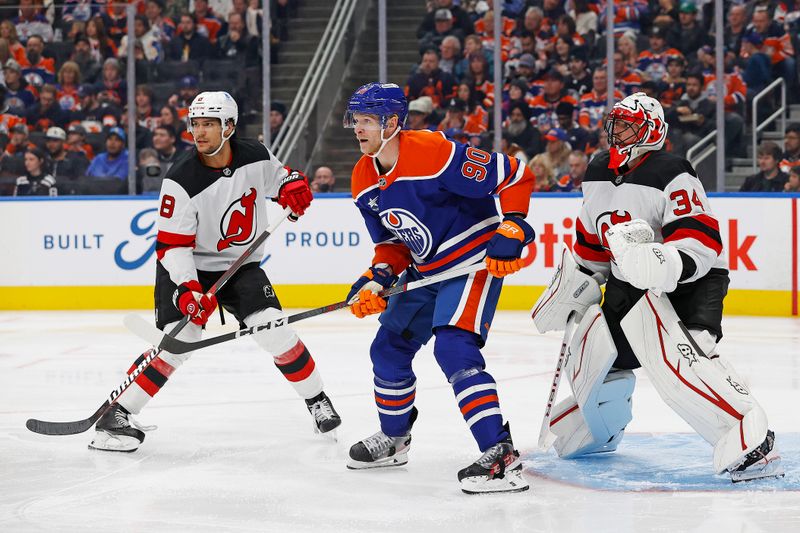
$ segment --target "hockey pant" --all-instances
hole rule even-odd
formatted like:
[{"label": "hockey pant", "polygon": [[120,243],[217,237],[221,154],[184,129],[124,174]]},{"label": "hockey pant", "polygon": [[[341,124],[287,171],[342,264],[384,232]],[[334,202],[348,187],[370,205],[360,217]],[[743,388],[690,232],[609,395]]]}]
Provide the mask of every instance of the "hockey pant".
[{"label": "hockey pant", "polygon": [[[434,356],[451,385],[459,408],[482,452],[509,436],[504,429],[495,380],[485,369],[485,362],[479,348],[483,345],[491,323],[502,283],[500,279],[490,277],[483,271],[396,296],[390,299],[387,309],[380,317],[381,326],[371,346],[370,354],[373,365],[375,398],[382,431],[389,436],[403,436],[410,431],[410,418],[415,399],[416,379],[412,369],[413,358],[422,345],[435,335]],[[419,274],[408,269],[399,283],[419,278]]]},{"label": "hockey pant", "polygon": [[[263,349],[272,355],[276,366],[301,397],[305,399],[312,398],[322,392],[323,386],[321,377],[309,352],[291,327],[281,327],[260,332],[254,335],[255,342]],[[149,401],[165,384],[174,371],[187,361],[193,352],[182,354],[174,354],[162,351],[118,399],[119,404],[131,413],[138,414]],[[267,308],[251,314],[243,320],[247,327],[264,323],[282,316],[282,312],[275,308]],[[176,337],[186,341],[198,341],[201,337],[202,327],[189,322]],[[139,356],[128,371],[132,372],[145,357]],[[166,324],[165,331],[170,331],[178,322]]]}]

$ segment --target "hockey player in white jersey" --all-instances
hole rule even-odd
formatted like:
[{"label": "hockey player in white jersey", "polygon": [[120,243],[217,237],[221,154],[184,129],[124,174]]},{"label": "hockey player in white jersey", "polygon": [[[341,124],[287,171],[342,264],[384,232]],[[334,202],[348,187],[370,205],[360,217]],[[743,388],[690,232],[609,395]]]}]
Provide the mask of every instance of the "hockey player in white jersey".
[{"label": "hockey player in white jersey", "polygon": [[[660,102],[639,92],[615,104],[604,123],[610,150],[597,155],[590,164],[583,182],[584,200],[577,222],[574,255],[564,248],[561,265],[548,288],[533,308],[533,319],[539,331],[566,329],[565,342],[568,347],[564,373],[574,393],[555,407],[549,425],[558,455],[565,458],[615,450],[631,417],[631,398],[635,381],[632,370],[642,366],[663,400],[713,446],[713,466],[718,475],[727,471],[734,482],[784,475],[772,430],[768,430],[766,414],[736,371],[716,351],[721,336],[722,303],[730,283],[718,223],[712,212],[703,187],[689,161],[662,150],[668,129]],[[605,299],[601,307],[598,280],[606,282]]]},{"label": "hockey player in white jersey", "polygon": [[[188,110],[188,127],[196,146],[171,167],[162,184],[158,222],[155,297],[156,326],[168,332],[186,314],[192,319],[178,336],[185,340],[199,340],[204,326],[219,302],[244,328],[269,321],[281,316],[281,305],[260,263],[264,247],[252,254],[252,260],[244,264],[215,296],[210,297],[205,293],[267,226],[267,198],[273,198],[283,207],[290,207],[294,217],[302,216],[313,199],[306,176],[283,166],[265,146],[257,142],[233,137],[238,118],[238,108],[234,99],[226,92],[203,92],[194,99]],[[97,422],[95,438],[89,446],[94,449],[128,452],[135,451],[144,439],[144,432],[131,425],[130,415],[139,413],[190,355],[161,352]],[[275,364],[305,403],[314,420],[315,431],[326,433],[342,423],[323,389],[322,379],[307,348],[290,327],[284,327],[256,334],[254,341],[274,358]],[[141,357],[133,363],[130,372],[140,363]]]}]

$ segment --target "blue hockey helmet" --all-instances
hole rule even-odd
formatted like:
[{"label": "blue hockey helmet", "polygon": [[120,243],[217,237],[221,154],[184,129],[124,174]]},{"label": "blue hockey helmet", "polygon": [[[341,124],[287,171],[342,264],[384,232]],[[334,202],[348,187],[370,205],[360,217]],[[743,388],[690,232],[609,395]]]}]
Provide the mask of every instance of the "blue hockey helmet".
[{"label": "blue hockey helmet", "polygon": [[372,82],[359,87],[350,98],[344,115],[343,124],[345,128],[352,128],[356,125],[353,119],[353,114],[369,114],[379,116],[381,128],[385,128],[388,119],[393,115],[397,115],[400,129],[405,123],[408,112],[408,103],[402,89],[397,84],[383,84]]}]

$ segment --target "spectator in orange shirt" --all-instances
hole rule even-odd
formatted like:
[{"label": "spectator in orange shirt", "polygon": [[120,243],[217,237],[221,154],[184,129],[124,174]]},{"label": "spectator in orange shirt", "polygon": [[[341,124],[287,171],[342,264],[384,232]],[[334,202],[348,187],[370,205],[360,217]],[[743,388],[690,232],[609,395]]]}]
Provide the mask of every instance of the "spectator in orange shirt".
[{"label": "spectator in orange shirt", "polygon": [[12,127],[9,136],[9,141],[0,157],[0,172],[4,172],[18,175],[24,172],[24,154],[27,149],[37,147],[28,140],[28,129],[26,125],[21,123]]},{"label": "spectator in orange shirt", "polygon": [[65,147],[67,151],[74,152],[81,154],[85,157],[87,161],[91,161],[95,155],[92,146],[86,142],[87,131],[81,124],[73,124],[68,129]]},{"label": "spectator in orange shirt", "polygon": [[22,69],[22,75],[29,84],[35,87],[40,87],[46,83],[50,84],[55,83],[55,61],[51,58],[45,58],[42,54],[44,50],[44,41],[42,37],[38,35],[31,35],[26,44],[26,54],[24,60],[20,65]]},{"label": "spectator in orange shirt", "polygon": [[405,88],[405,93],[408,100],[413,100],[421,96],[430,96],[436,110],[454,97],[457,85],[453,77],[439,68],[439,60],[438,51],[430,48],[423,53],[417,72],[408,79]]},{"label": "spectator in orange shirt", "polygon": [[457,94],[457,98],[467,103],[465,118],[465,124],[463,128],[464,132],[471,135],[478,135],[487,131],[488,123],[488,113],[481,104],[481,94],[474,92],[471,85],[467,82],[462,82],[458,87]]},{"label": "spectator in orange shirt", "polygon": [[220,17],[209,7],[208,0],[194,0],[195,11],[193,12],[197,25],[197,32],[209,39],[211,44],[215,44],[219,36],[226,32],[227,26],[222,17]]},{"label": "spectator in orange shirt", "polygon": [[793,103],[797,97],[796,91],[797,79],[796,63],[792,44],[791,37],[779,24],[770,18],[767,6],[762,5],[755,8],[752,18],[752,26],[746,34],[756,33],[763,39],[764,50],[771,59],[773,76],[783,77],[787,84],[787,99]]},{"label": "spectator in orange shirt", "polygon": [[59,104],[62,109],[66,111],[75,111],[79,106],[80,102],[80,98],[78,94],[78,89],[81,83],[81,73],[79,65],[72,61],[68,61],[63,64],[58,73],[57,98]]},{"label": "spectator in orange shirt", "polygon": [[119,46],[122,38],[126,33],[127,27],[127,15],[125,2],[109,2],[106,8],[106,13],[104,13],[104,18],[108,23],[106,28],[108,31],[109,36],[117,47]]},{"label": "spectator in orange shirt", "polygon": [[23,60],[25,53],[25,47],[20,43],[16,28],[12,22],[6,19],[0,22],[0,36],[8,41],[11,54],[18,63]]}]

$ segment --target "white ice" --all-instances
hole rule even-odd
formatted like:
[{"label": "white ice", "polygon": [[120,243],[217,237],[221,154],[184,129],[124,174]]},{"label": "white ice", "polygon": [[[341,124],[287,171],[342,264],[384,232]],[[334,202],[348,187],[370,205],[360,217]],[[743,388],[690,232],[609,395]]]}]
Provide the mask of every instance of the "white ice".
[{"label": "white ice", "polygon": [[[147,347],[122,327],[123,312],[0,312],[0,531],[298,531],[488,532],[515,531],[593,532],[708,531],[777,533],[800,530],[800,491],[749,490],[745,492],[612,492],[569,486],[525,472],[532,490],[512,495],[468,496],[460,493],[455,473],[480,455],[454,403],[452,393],[427,346],[416,357],[418,419],[408,466],[396,469],[354,472],[344,468],[349,445],[377,430],[368,351],[377,321],[356,319],[343,311],[297,323],[297,329],[314,356],[334,403],[344,421],[335,444],[313,434],[307,409],[265,355],[247,338],[195,353],[139,417],[142,423],[158,425],[135,454],[92,452],[86,446],[93,432],[67,437],[44,437],[25,430],[25,419],[72,420],[88,417],[122,379],[131,361]],[[560,342],[560,335],[534,335],[527,312],[500,312],[485,351],[489,370],[498,381],[503,414],[511,422],[515,443],[524,454],[533,452]],[[780,435],[800,431],[798,411],[800,380],[800,324],[799,320],[732,317],[724,321],[726,336],[720,350],[745,377],[770,416],[770,426]],[[627,432],[689,432],[690,428],[662,403],[645,376],[640,371],[634,400],[634,418]],[[681,457],[676,448],[665,462]]]}]

